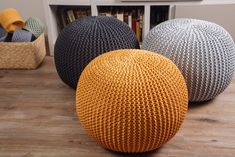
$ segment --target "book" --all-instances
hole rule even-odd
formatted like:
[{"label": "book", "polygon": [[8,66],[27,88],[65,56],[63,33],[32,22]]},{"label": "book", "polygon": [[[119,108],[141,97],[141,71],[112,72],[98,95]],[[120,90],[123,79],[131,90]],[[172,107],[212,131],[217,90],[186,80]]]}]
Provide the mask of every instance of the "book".
[{"label": "book", "polygon": [[81,12],[81,17],[86,17],[87,15],[87,11],[84,9],[82,9]]},{"label": "book", "polygon": [[91,10],[90,9],[86,9],[86,14],[87,16],[91,16]]},{"label": "book", "polygon": [[143,16],[144,16],[142,11],[140,10],[138,10],[138,14],[139,28],[139,41],[142,41],[143,31]]},{"label": "book", "polygon": [[139,41],[142,41],[143,37],[144,17],[144,9],[143,7],[135,6],[122,7],[120,6],[105,6],[101,7],[98,7],[99,15],[102,16],[112,16],[126,23],[132,29]]},{"label": "book", "polygon": [[81,16],[81,10],[79,9],[75,10],[74,9],[74,14],[76,19],[80,18]]},{"label": "book", "polygon": [[98,16],[112,16],[111,12],[102,12],[98,14],[100,15]]},{"label": "book", "polygon": [[140,41],[143,41],[144,33],[144,14],[142,11],[142,15],[140,17],[140,22],[141,36]]},{"label": "book", "polygon": [[169,10],[169,6],[152,6],[151,9],[150,24],[151,28],[150,26],[151,29],[155,26],[167,20],[168,20]]},{"label": "book", "polygon": [[144,40],[143,39],[143,35],[144,25],[144,17],[142,13],[140,16],[140,41]]},{"label": "book", "polygon": [[125,11],[124,14],[124,21],[127,25],[128,23],[128,19],[129,21],[128,17],[129,15],[127,11]]},{"label": "book", "polygon": [[136,11],[134,10],[132,10],[132,28],[135,33],[136,33]]},{"label": "book", "polygon": [[69,22],[67,19],[66,10],[65,8],[60,8],[58,9],[59,21],[59,27],[61,31],[64,27],[66,27]]},{"label": "book", "polygon": [[116,16],[117,18],[118,19],[123,22],[124,20],[124,12],[122,11],[118,11]]},{"label": "book", "polygon": [[141,36],[140,23],[139,21],[140,20],[136,21],[136,36],[138,40],[139,42],[141,37],[139,36]]},{"label": "book", "polygon": [[106,16],[106,13],[99,13],[99,16]]},{"label": "book", "polygon": [[75,18],[73,10],[71,9],[72,10],[67,10],[67,15],[69,19],[69,21],[70,23],[76,20],[75,19]]},{"label": "book", "polygon": [[106,12],[106,16],[112,17],[110,16],[112,16],[111,12]]},{"label": "book", "polygon": [[128,24],[131,29],[132,27],[132,15],[130,13],[128,16]]}]

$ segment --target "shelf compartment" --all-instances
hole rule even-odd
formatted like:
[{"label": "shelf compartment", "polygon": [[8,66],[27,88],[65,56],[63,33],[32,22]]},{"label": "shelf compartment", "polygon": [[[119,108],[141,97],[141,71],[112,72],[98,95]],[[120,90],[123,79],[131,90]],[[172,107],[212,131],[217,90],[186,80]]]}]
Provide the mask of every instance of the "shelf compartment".
[{"label": "shelf compartment", "polygon": [[114,6],[102,5],[98,5],[97,8],[99,17],[100,16],[111,16],[116,18],[123,22],[124,22],[129,25],[129,26],[135,33],[139,41],[142,42],[142,41],[144,34],[144,6]]},{"label": "shelf compartment", "polygon": [[156,6],[151,6],[150,9],[150,29],[151,29],[162,22],[163,22],[169,19],[169,10],[170,6],[168,5],[164,5],[160,6],[158,5]]},{"label": "shelf compartment", "polygon": [[87,16],[91,16],[91,6],[83,5],[75,5],[71,6],[65,5],[60,5],[58,6],[50,6],[53,8],[56,15],[56,19],[59,32],[60,31],[70,23],[74,21],[79,18]]}]

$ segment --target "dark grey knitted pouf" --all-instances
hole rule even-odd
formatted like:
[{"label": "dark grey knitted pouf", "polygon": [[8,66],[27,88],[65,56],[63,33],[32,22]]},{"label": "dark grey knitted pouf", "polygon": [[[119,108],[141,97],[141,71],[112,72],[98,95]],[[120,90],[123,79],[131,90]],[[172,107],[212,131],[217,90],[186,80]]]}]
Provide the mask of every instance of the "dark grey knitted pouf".
[{"label": "dark grey knitted pouf", "polygon": [[172,60],[178,67],[180,69],[186,80],[188,88],[190,101],[205,101],[213,98],[225,90],[231,81],[235,70],[235,45],[232,38],[226,30],[217,24],[205,21],[193,19],[174,19],[161,23],[151,30],[145,38],[143,42],[143,49],[162,54]]},{"label": "dark grey knitted pouf", "polygon": [[55,44],[54,55],[56,68],[59,75],[64,82],[76,90],[77,83],[81,73],[85,67],[91,60],[100,55],[104,53],[112,50],[123,49],[139,49],[139,44],[137,39],[134,33],[128,25],[112,17],[99,16],[95,17],[86,17],[75,21],[66,27],[59,35]]}]

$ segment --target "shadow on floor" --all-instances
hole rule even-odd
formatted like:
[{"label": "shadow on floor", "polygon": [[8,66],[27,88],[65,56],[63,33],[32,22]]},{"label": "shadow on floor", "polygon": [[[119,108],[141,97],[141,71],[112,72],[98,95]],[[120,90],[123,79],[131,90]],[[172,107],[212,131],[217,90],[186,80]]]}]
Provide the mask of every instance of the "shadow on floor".
[{"label": "shadow on floor", "polygon": [[213,103],[215,99],[211,99],[211,100],[200,102],[189,102],[188,106],[189,110],[191,109],[198,108],[208,105],[213,104]]},{"label": "shadow on floor", "polygon": [[125,153],[117,152],[106,149],[108,151],[113,155],[115,156],[122,157],[151,157],[157,154],[161,149],[162,148],[159,148],[148,152],[140,153]]}]

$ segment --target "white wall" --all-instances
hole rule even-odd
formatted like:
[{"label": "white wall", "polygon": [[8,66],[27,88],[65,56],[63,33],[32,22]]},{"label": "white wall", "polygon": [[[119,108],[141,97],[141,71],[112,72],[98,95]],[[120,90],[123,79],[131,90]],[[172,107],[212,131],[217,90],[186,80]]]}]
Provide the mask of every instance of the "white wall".
[{"label": "white wall", "polygon": [[229,4],[225,5],[196,5],[192,6],[188,5],[177,6],[176,9],[175,17],[178,18],[192,18],[205,20],[213,22],[218,24],[225,28],[231,35],[232,36],[234,41],[235,41],[235,16],[235,5],[233,4]]},{"label": "white wall", "polygon": [[0,0],[0,11],[1,11],[6,8],[12,7],[18,10],[21,15],[24,19],[25,20],[30,17],[36,17],[42,20],[42,21],[46,26],[46,20],[44,15],[43,0]]}]

